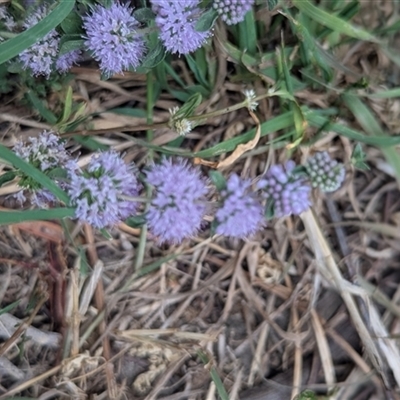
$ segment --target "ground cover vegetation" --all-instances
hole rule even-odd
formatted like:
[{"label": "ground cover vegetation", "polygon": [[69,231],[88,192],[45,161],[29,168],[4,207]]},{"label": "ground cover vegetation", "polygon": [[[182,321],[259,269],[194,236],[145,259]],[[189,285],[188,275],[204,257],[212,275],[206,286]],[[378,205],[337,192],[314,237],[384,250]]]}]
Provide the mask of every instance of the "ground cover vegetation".
[{"label": "ground cover vegetation", "polygon": [[400,7],[395,1],[279,0],[77,0],[61,1],[7,0],[0,3],[0,303],[0,398],[187,399],[396,399],[400,394],[400,352],[396,339],[399,329],[399,276],[400,88]]}]

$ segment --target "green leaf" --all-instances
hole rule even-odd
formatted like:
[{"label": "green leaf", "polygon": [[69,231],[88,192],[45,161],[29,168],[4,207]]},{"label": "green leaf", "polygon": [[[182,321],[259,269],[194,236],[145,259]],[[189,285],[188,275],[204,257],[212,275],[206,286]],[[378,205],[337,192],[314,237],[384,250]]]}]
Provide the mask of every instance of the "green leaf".
[{"label": "green leaf", "polygon": [[203,13],[197,21],[195,26],[195,30],[199,32],[204,32],[209,31],[213,27],[215,22],[218,17],[218,13],[215,9],[211,7],[207,11]]},{"label": "green leaf", "polygon": [[360,143],[357,143],[353,151],[351,158],[351,162],[354,166],[356,168],[362,170],[368,170],[371,168],[365,162],[366,155],[364,152]]},{"label": "green leaf", "polygon": [[62,22],[66,18],[73,8],[75,4],[75,0],[64,1],[59,1],[59,4],[42,20],[34,26],[1,44],[0,45],[0,64],[5,62],[20,54],[29,47],[36,43]]},{"label": "green leaf", "polygon": [[332,29],[333,30],[354,38],[373,42],[380,43],[380,41],[368,32],[361,28],[355,26],[334,15],[327,12],[321,8],[315,6],[308,0],[293,0],[292,3],[301,11],[317,22]]},{"label": "green leaf", "polygon": [[62,55],[74,50],[79,50],[83,48],[84,46],[84,39],[82,39],[81,35],[65,35],[61,38],[60,42],[60,46],[59,55]]},{"label": "green leaf", "polygon": [[278,3],[278,0],[267,0],[267,7],[269,11],[271,11],[275,8]]},{"label": "green leaf", "polygon": [[225,178],[220,171],[212,170],[209,171],[209,176],[211,180],[219,191],[221,192],[222,190],[226,189],[226,180]]},{"label": "green leaf", "polygon": [[[210,370],[210,374],[212,379],[214,383],[219,396],[221,400],[229,400],[229,396],[217,371],[215,367],[212,366],[209,370]],[[207,366],[210,362],[207,356],[203,351],[199,350],[197,353],[202,362]]]},{"label": "green leaf", "polygon": [[138,215],[133,217],[129,217],[125,222],[127,225],[133,228],[139,228],[143,226],[143,225],[147,223],[146,218],[144,214],[142,215]]},{"label": "green leaf", "polygon": [[135,19],[139,22],[144,23],[146,23],[155,19],[155,15],[151,9],[147,7],[143,7],[134,11],[133,15]]},{"label": "green leaf", "polygon": [[13,171],[9,171],[1,175],[0,176],[0,187],[1,187],[6,183],[11,181],[16,177],[16,173]]},{"label": "green leaf", "polygon": [[[370,136],[376,135],[383,139],[391,137],[382,130],[380,125],[375,118],[372,112],[363,101],[356,96],[348,93],[347,93],[342,96],[347,107],[351,110],[358,122],[367,133]],[[382,147],[381,150],[388,162],[393,168],[397,177],[398,182],[400,182],[400,155],[395,147]]]},{"label": "green leaf", "polygon": [[141,65],[142,68],[152,69],[153,68],[163,61],[166,55],[165,48],[160,41],[157,41],[157,44],[148,52]]},{"label": "green leaf", "polygon": [[44,209],[37,210],[15,211],[0,211],[0,225],[5,225],[19,223],[29,221],[49,220],[65,218],[69,217],[73,219],[75,212],[75,208],[53,208],[55,209],[42,210]]},{"label": "green leaf", "polygon": [[252,10],[246,13],[244,20],[238,24],[239,34],[239,43],[241,50],[242,50],[252,55],[256,54],[257,48],[257,35],[255,18],[254,14]]},{"label": "green leaf", "polygon": [[12,310],[19,304],[20,300],[18,300],[6,306],[1,309],[0,310],[0,315],[7,313]]},{"label": "green leaf", "polygon": [[20,170],[50,191],[59,199],[66,204],[68,204],[70,199],[68,195],[59,187],[47,176],[42,172],[34,167],[30,164],[20,158],[14,153],[6,147],[0,144],[0,158],[12,164],[15,168]]},{"label": "green leaf", "polygon": [[199,93],[195,93],[194,95],[190,96],[188,100],[182,105],[173,117],[174,121],[182,118],[186,118],[192,116],[196,108],[201,104],[202,98],[201,94]]},{"label": "green leaf", "polygon": [[72,11],[61,23],[60,25],[62,29],[67,35],[70,34],[74,34],[83,33],[82,24],[82,18],[74,11]]}]

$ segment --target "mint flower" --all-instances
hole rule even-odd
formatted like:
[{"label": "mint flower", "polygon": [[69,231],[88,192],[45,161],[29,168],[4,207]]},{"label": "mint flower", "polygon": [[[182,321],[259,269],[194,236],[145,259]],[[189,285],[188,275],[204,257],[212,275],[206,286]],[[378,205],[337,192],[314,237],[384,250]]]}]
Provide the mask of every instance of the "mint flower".
[{"label": "mint flower", "polygon": [[251,181],[240,179],[238,175],[234,174],[229,177],[226,183],[226,189],[221,191],[222,201],[222,205],[217,211],[215,217],[217,225],[216,232],[218,234],[240,238],[245,238],[255,233],[264,223],[263,208],[260,203],[250,191]]},{"label": "mint flower", "polygon": [[316,153],[313,157],[310,157],[305,165],[305,167],[312,183],[313,187],[317,187],[324,192],[332,192],[340,188],[344,181],[346,172],[343,164],[331,159],[328,151]]},{"label": "mint flower", "polygon": [[[21,158],[36,168],[47,174],[56,168],[62,168],[67,166],[71,159],[70,155],[66,150],[64,145],[55,133],[44,131],[37,137],[29,137],[27,141],[18,141],[12,150]],[[20,172],[21,179],[18,184],[23,190],[16,195],[21,203],[26,200],[25,194],[29,193],[29,196],[32,203],[40,207],[48,206],[46,204],[57,201],[55,196],[46,189],[43,189],[41,185],[30,177]],[[62,184],[56,181],[61,187]]]},{"label": "mint flower", "polygon": [[137,68],[140,64],[144,56],[146,48],[143,36],[137,32],[139,24],[132,14],[133,10],[128,5],[124,5],[114,2],[109,9],[99,5],[92,7],[92,13],[83,18],[83,26],[86,31],[86,38],[85,45],[87,49],[93,53],[93,58],[99,62],[101,71],[108,76],[128,70],[130,68]]},{"label": "mint flower", "polygon": [[79,50],[73,50],[71,51],[66,53],[62,55],[57,58],[55,66],[57,70],[61,73],[65,73],[68,72],[73,65],[78,63],[81,59],[81,54],[83,53]]},{"label": "mint flower", "polygon": [[[58,54],[59,44],[60,39],[56,30],[51,30],[46,36],[24,51],[19,56],[20,61],[21,59],[23,69],[27,69],[31,70],[34,76],[44,75],[48,77],[52,71],[53,64]],[[48,11],[46,6],[41,6],[31,14],[28,16],[23,25],[24,29],[29,29],[35,25],[47,15]]]},{"label": "mint flower", "polygon": [[221,17],[221,19],[229,25],[233,25],[243,21],[247,12],[250,11],[256,0],[213,0],[213,7],[218,13]]},{"label": "mint flower", "polygon": [[133,164],[127,165],[120,156],[120,155],[113,151],[105,151],[107,152],[98,153],[91,159],[85,171],[81,171],[75,164],[71,163],[68,167],[68,176],[70,180],[68,191],[71,198],[71,203],[76,206],[75,216],[82,222],[86,222],[96,228],[112,227],[121,221],[135,214],[138,208],[138,202],[134,199],[138,197],[141,187],[136,177],[136,169]]},{"label": "mint flower", "polygon": [[207,181],[201,176],[201,172],[199,168],[188,165],[187,161],[183,159],[177,159],[175,162],[169,159],[164,159],[160,164],[152,166],[146,174],[146,179],[147,183],[154,187],[154,195],[147,213],[146,217],[150,232],[157,238],[159,243],[173,243],[178,244],[183,240],[196,234],[201,227],[202,221],[207,209],[205,199],[208,192]]},{"label": "mint flower", "polygon": [[273,205],[274,217],[280,217],[287,216],[292,214],[297,215],[307,210],[311,206],[310,197],[311,187],[305,178],[294,171],[296,165],[293,161],[289,161],[282,165],[274,165],[270,167],[268,171],[258,183],[257,187],[262,190],[262,195],[267,201],[267,205]]},{"label": "mint flower", "polygon": [[199,7],[200,0],[151,0],[152,8],[156,15],[156,24],[159,29],[159,36],[165,47],[170,53],[188,54],[200,48],[211,34],[211,32],[199,32],[195,30],[196,23],[201,15],[201,11]]}]

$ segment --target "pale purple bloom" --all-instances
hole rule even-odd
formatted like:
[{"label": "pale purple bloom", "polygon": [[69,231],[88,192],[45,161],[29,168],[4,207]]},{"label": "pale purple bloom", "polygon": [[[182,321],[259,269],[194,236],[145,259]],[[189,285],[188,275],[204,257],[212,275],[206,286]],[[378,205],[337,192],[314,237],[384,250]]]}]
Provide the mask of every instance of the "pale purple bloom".
[{"label": "pale purple bloom", "polygon": [[319,152],[307,160],[305,167],[312,183],[313,187],[317,187],[324,192],[332,192],[338,189],[342,184],[345,178],[346,171],[344,165],[332,159],[327,151]]},{"label": "pale purple bloom", "polygon": [[75,64],[76,64],[81,60],[81,56],[82,52],[79,50],[73,50],[64,54],[63,54],[57,58],[56,63],[56,68],[60,73],[64,73],[68,72],[71,67]]},{"label": "pale purple bloom", "polygon": [[7,30],[8,29],[9,31],[13,31],[16,26],[16,23],[14,19],[8,12],[7,8],[4,6],[0,6],[0,26],[3,24]]},{"label": "pale purple bloom", "polygon": [[91,14],[83,18],[84,23],[83,26],[86,31],[86,38],[85,45],[93,54],[94,59],[98,61],[102,72],[109,76],[116,73],[120,73],[131,68],[137,68],[140,64],[144,56],[146,49],[145,42],[143,36],[137,32],[139,24],[132,14],[133,9],[128,6],[114,2],[110,8],[105,8],[100,5],[93,7]]},{"label": "pale purple bloom", "polygon": [[[53,64],[58,54],[59,44],[60,38],[56,30],[52,30],[43,38],[20,54],[19,57],[22,63],[23,69],[30,69],[35,76],[43,75],[48,77],[52,71]],[[33,27],[47,15],[48,11],[46,6],[41,6],[36,11],[31,13],[24,22],[23,27],[26,29]]]},{"label": "pale purple bloom", "polygon": [[184,239],[195,235],[200,228],[207,209],[205,201],[208,191],[206,179],[202,177],[200,168],[188,165],[187,161],[183,159],[178,159],[175,162],[169,159],[164,159],[160,164],[152,166],[150,170],[146,172],[146,182],[154,187],[154,196],[146,216],[150,232],[157,238],[159,243],[180,243]]},{"label": "pale purple bloom", "polygon": [[211,31],[203,32],[196,31],[195,27],[198,20],[201,15],[201,9],[199,8],[200,0],[151,0],[153,10],[156,14],[156,24],[159,29],[159,36],[165,47],[170,53],[186,54],[190,53],[200,48],[211,34]]},{"label": "pale purple bloom", "polygon": [[92,158],[84,172],[71,163],[68,167],[68,175],[70,180],[68,192],[71,198],[71,203],[76,206],[75,216],[81,221],[89,224],[96,228],[111,227],[123,220],[135,214],[138,208],[138,203],[136,199],[138,197],[141,187],[136,176],[136,167],[132,164],[126,164],[120,156],[120,155],[113,151],[105,151],[107,152],[98,153]]},{"label": "pale purple bloom", "polygon": [[233,25],[243,21],[247,12],[250,11],[256,0],[213,0],[213,6],[220,16],[222,20],[226,22],[229,25]]},{"label": "pale purple bloom", "polygon": [[282,165],[274,165],[270,167],[268,171],[258,183],[257,187],[263,190],[263,197],[267,199],[267,204],[273,203],[274,217],[281,217],[293,214],[298,215],[307,210],[311,206],[310,197],[311,187],[305,178],[294,171],[296,164],[291,160]]},{"label": "pale purple bloom", "polygon": [[18,141],[14,146],[13,150],[18,156],[44,172],[53,168],[64,166],[70,159],[70,155],[66,150],[64,144],[60,142],[60,139],[55,133],[44,131],[37,137],[29,137],[27,141]]},{"label": "pale purple bloom", "polygon": [[[44,131],[37,137],[29,137],[27,141],[18,141],[12,150],[21,158],[43,172],[47,173],[58,167],[62,168],[67,166],[71,159],[70,155],[65,148],[65,146],[57,135],[51,132]],[[55,196],[46,189],[41,188],[40,182],[35,182],[30,178],[21,173],[21,178],[19,183],[22,188],[30,191],[30,199],[32,203],[40,207],[43,207],[52,202],[56,201]],[[22,203],[26,199],[22,190],[16,197]],[[55,180],[56,183],[62,186],[62,183]]]},{"label": "pale purple bloom", "polygon": [[232,174],[226,182],[226,189],[221,191],[222,201],[222,205],[217,211],[215,216],[217,225],[216,233],[222,235],[240,238],[245,238],[255,233],[262,226],[264,221],[263,208],[260,203],[250,191],[251,181],[240,179],[238,175]]}]

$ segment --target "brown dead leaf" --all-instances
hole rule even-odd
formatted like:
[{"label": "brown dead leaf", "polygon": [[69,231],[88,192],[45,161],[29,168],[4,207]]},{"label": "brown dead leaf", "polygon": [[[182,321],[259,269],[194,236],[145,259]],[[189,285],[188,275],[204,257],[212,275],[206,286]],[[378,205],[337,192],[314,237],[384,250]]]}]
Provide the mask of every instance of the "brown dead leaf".
[{"label": "brown dead leaf", "polygon": [[63,241],[64,237],[63,231],[61,227],[55,223],[46,221],[36,221],[34,222],[25,222],[13,225],[13,228],[15,228],[45,239],[52,242],[56,243],[60,243]]},{"label": "brown dead leaf", "polygon": [[250,110],[249,111],[250,114],[257,126],[256,131],[255,137],[247,143],[238,145],[231,155],[217,164],[216,168],[222,168],[227,167],[231,165],[242,155],[246,152],[254,148],[257,144],[260,138],[261,130],[259,121],[256,115]]}]

